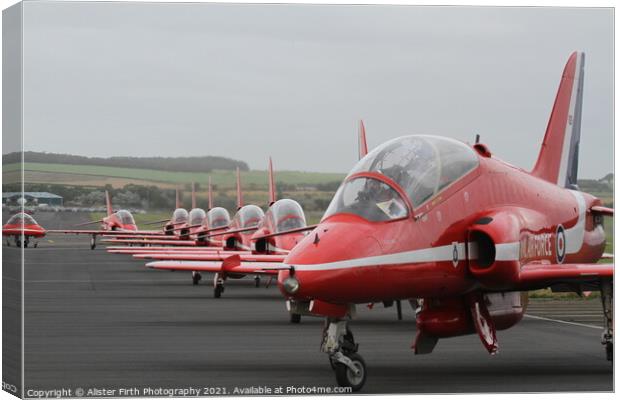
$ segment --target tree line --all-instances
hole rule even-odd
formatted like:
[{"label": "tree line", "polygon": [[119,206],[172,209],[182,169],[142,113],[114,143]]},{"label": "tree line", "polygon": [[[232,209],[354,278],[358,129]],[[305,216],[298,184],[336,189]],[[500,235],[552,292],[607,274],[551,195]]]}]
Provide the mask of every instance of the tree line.
[{"label": "tree line", "polygon": [[[131,168],[186,172],[208,172],[214,170],[234,170],[238,167],[245,172],[249,170],[247,163],[229,158],[216,156],[176,157],[89,157],[64,154],[41,152],[27,151],[23,153],[25,162],[48,163],[58,164],[90,165]],[[3,164],[16,163],[22,163],[21,154],[18,152],[3,154]]]}]

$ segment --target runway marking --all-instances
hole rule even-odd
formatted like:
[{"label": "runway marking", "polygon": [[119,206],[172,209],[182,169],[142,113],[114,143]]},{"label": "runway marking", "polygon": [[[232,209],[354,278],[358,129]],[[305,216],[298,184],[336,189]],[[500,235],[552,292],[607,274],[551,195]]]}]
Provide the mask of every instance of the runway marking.
[{"label": "runway marking", "polygon": [[603,330],[604,328],[600,326],[585,324],[573,322],[554,319],[537,316],[532,315],[528,314],[523,315],[530,318],[547,321],[561,323],[565,324],[578,326],[590,328],[592,329]]}]

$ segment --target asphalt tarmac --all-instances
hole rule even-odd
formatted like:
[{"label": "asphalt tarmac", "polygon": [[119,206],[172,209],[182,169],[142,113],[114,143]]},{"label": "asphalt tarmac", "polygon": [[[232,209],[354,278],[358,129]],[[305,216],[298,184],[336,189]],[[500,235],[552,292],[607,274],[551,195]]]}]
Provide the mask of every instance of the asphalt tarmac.
[{"label": "asphalt tarmac", "polygon": [[[319,351],[322,323],[319,318],[303,317],[300,324],[291,324],[280,294],[276,286],[255,288],[253,279],[229,280],[222,298],[213,299],[210,276],[204,276],[200,285],[193,286],[188,273],[147,270],[143,263],[127,256],[106,253],[102,245],[91,252],[87,236],[48,235],[37,247],[25,249],[25,390],[39,390],[93,388],[115,390],[137,388],[142,395],[144,388],[213,388],[213,392],[235,394],[235,388],[257,391],[282,387],[283,394],[292,394],[289,390],[328,390],[337,384],[326,355]],[[358,318],[350,324],[368,368],[368,378],[362,393],[428,393],[613,391],[613,369],[600,343],[602,330],[599,301],[589,300],[571,303],[557,302],[533,302],[532,313],[513,329],[498,332],[500,351],[495,357],[487,354],[476,335],[441,340],[432,354],[415,357],[411,348],[415,333],[415,317],[410,305],[403,303],[404,320],[397,321],[395,308],[358,306]],[[88,218],[84,213],[39,213],[34,216],[47,229],[71,226]],[[20,250],[4,245],[5,265],[3,277],[12,274],[9,268],[19,264],[5,262]],[[568,324],[540,318],[564,319],[578,324]]]}]

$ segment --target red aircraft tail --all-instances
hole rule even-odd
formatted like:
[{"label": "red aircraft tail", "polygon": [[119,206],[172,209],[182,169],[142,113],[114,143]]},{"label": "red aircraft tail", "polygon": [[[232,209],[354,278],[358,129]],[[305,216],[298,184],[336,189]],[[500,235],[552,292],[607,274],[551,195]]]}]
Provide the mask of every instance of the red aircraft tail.
[{"label": "red aircraft tail", "polygon": [[244,206],[243,205],[243,201],[241,188],[240,171],[238,166],[236,172],[237,184],[237,209],[239,209]]},{"label": "red aircraft tail", "polygon": [[366,137],[365,127],[362,119],[359,121],[358,142],[358,149],[359,159],[362,159],[368,152]]},{"label": "red aircraft tail", "polygon": [[193,181],[191,187],[192,191],[192,195],[191,199],[192,203],[192,209],[195,209],[196,207],[196,199],[195,184]]},{"label": "red aircraft tail", "polygon": [[270,206],[276,202],[276,195],[273,170],[272,161],[271,157],[269,157],[269,206]]},{"label": "red aircraft tail", "polygon": [[210,211],[213,207],[212,187],[211,182],[211,178],[209,175],[208,182],[208,208]]},{"label": "red aircraft tail", "polygon": [[114,212],[113,211],[112,204],[110,198],[109,193],[106,189],[105,193],[106,203],[107,212],[107,216],[111,216]]},{"label": "red aircraft tail", "polygon": [[556,184],[562,187],[576,188],[577,181],[578,159],[580,136],[585,54],[581,52],[574,52],[570,57],[564,69],[541,149],[535,166],[532,171],[532,175]]},{"label": "red aircraft tail", "polygon": [[175,204],[175,209],[181,208],[182,204],[181,206],[180,194],[178,189],[175,189],[175,199],[176,197]]}]

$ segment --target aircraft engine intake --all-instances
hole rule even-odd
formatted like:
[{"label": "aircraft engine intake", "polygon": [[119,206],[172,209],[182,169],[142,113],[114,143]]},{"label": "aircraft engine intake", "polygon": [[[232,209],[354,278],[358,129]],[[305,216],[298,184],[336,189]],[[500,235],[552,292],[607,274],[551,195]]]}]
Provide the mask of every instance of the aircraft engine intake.
[{"label": "aircraft engine intake", "polygon": [[518,281],[520,263],[519,258],[519,220],[515,215],[505,212],[499,212],[480,219],[468,230],[468,247],[469,271],[486,289],[497,290],[506,290]]}]

